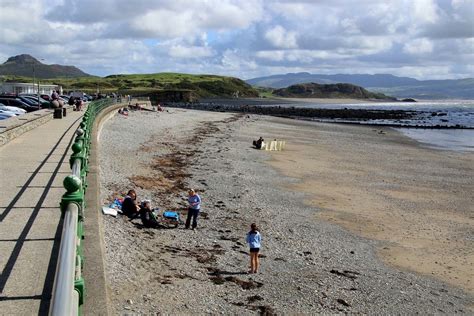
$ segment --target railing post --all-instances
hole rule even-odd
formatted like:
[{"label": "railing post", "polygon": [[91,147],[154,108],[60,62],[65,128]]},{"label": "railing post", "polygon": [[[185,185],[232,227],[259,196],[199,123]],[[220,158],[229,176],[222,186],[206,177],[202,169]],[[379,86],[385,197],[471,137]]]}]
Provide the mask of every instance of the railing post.
[{"label": "railing post", "polygon": [[[75,203],[79,206],[80,210],[84,201],[84,195],[82,191],[82,182],[80,178],[74,175],[69,175],[64,179],[63,184],[67,192],[63,196],[60,203],[61,211],[65,212],[68,204],[71,202]],[[82,210],[79,211],[82,213]]]},{"label": "railing post", "polygon": [[82,138],[81,140],[79,135],[73,144],[71,148],[73,152],[71,156],[69,161],[71,170],[76,159],[79,159],[81,163],[81,178],[82,176],[82,172],[84,168],[85,160],[86,159],[84,150],[83,145],[84,144]]}]

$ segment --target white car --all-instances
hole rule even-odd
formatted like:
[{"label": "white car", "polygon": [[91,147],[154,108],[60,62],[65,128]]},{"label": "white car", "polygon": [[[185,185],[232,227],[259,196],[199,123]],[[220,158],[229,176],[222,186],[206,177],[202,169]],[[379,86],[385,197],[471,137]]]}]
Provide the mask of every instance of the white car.
[{"label": "white car", "polygon": [[10,118],[8,117],[13,117],[18,116],[15,113],[7,111],[0,110],[0,115],[2,118],[3,119]]},{"label": "white car", "polygon": [[0,103],[0,110],[4,112],[10,112],[16,114],[14,115],[19,115],[27,113],[26,112],[26,110],[17,107],[11,106],[7,106]]}]

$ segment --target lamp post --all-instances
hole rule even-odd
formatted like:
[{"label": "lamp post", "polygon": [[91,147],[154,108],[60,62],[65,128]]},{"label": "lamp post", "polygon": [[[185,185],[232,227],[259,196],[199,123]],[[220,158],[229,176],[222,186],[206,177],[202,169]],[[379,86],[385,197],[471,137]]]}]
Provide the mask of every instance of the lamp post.
[{"label": "lamp post", "polygon": [[[37,95],[38,109],[41,109],[40,98],[39,88],[40,88],[39,80],[38,78],[37,87]],[[35,63],[33,63],[33,91],[34,93],[36,83],[35,70]],[[41,61],[45,59],[39,59]]]},{"label": "lamp post", "polygon": [[38,78],[37,90],[37,94],[38,110],[40,110],[41,109],[40,98],[39,88],[40,89],[39,79]]},{"label": "lamp post", "polygon": [[[33,92],[34,94],[36,83],[35,69],[35,65],[33,62]],[[38,109],[42,108],[40,107],[39,96],[39,79],[38,81],[37,95]]]}]

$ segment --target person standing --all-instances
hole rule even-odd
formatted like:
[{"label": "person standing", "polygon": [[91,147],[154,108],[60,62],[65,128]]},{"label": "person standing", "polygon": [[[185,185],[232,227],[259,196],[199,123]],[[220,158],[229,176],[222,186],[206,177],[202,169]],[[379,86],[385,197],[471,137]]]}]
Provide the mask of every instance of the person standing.
[{"label": "person standing", "polygon": [[251,226],[251,230],[248,233],[246,237],[246,241],[249,245],[250,249],[250,265],[251,269],[250,269],[249,273],[257,273],[259,266],[259,253],[261,245],[261,236],[256,224],[252,222]]},{"label": "person standing", "polygon": [[186,221],[185,226],[186,229],[190,228],[191,220],[192,218],[192,229],[194,230],[197,226],[197,221],[200,210],[201,204],[201,200],[200,196],[196,193],[194,189],[190,189],[188,192],[188,212]]},{"label": "person standing", "polygon": [[51,95],[51,99],[52,101],[60,99],[59,98],[59,96],[56,90],[53,90],[52,94]]}]

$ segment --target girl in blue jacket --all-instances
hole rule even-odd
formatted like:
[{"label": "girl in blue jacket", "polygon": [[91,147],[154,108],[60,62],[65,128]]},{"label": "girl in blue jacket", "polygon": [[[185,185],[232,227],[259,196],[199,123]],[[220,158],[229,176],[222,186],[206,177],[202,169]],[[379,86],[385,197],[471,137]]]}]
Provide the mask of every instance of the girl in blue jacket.
[{"label": "girl in blue jacket", "polygon": [[250,269],[249,273],[257,273],[259,266],[259,252],[261,245],[261,236],[255,223],[251,223],[251,229],[247,235],[246,240],[249,245],[250,249],[250,265],[251,269]]}]

